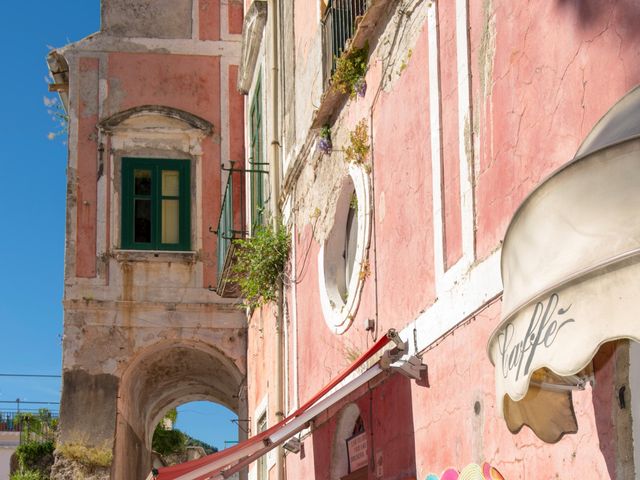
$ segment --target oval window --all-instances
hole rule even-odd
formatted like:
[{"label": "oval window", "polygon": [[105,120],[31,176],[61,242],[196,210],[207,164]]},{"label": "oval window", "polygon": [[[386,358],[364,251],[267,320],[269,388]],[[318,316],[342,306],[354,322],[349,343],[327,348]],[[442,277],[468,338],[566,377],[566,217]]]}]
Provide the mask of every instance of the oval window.
[{"label": "oval window", "polygon": [[350,326],[358,308],[361,292],[366,276],[366,259],[369,243],[371,209],[370,204],[370,184],[368,174],[359,166],[349,165],[349,175],[343,180],[337,203],[333,226],[327,239],[321,249],[319,257],[320,287],[321,302],[325,319],[330,328],[337,334],[344,333]]}]

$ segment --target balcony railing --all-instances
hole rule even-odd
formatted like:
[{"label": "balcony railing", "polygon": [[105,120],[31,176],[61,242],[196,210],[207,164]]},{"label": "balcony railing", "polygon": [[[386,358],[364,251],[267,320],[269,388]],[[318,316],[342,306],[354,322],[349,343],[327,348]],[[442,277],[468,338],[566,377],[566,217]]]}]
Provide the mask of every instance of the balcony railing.
[{"label": "balcony railing", "polygon": [[364,48],[379,30],[378,23],[392,18],[388,14],[392,12],[399,0],[330,0],[324,15],[322,24],[323,58],[323,73],[324,91],[319,106],[314,115],[312,123],[312,129],[318,129],[335,119],[336,112],[340,110],[348,98],[348,94],[332,86],[331,78],[336,66],[336,61],[343,53],[355,48]]},{"label": "balcony railing", "polygon": [[353,38],[358,24],[368,9],[370,0],[329,0],[328,5],[323,20],[324,63],[324,77],[326,85],[334,71],[336,66],[336,59],[340,57],[344,51],[348,49],[350,40]]},{"label": "balcony railing", "polygon": [[39,441],[54,440],[58,418],[58,414],[41,410],[36,412],[25,411],[17,412],[0,412],[0,432],[20,432],[20,443],[33,440]]},{"label": "balcony railing", "polygon": [[231,278],[231,270],[234,259],[234,240],[246,237],[244,210],[245,200],[242,170],[233,169],[233,165],[228,171],[228,178],[224,193],[218,225],[216,232],[217,236],[217,293],[224,297],[237,297],[239,293],[236,283]]}]

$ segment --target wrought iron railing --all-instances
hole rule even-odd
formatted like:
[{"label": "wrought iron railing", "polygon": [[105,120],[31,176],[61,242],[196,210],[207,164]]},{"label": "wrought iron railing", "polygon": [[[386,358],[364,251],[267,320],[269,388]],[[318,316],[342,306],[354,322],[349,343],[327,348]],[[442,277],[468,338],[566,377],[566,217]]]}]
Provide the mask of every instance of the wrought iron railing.
[{"label": "wrought iron railing", "polygon": [[[223,272],[227,257],[233,241],[238,238],[243,238],[246,234],[244,227],[244,212],[242,207],[244,207],[244,194],[238,204],[240,212],[236,212],[235,218],[233,205],[234,201],[234,172],[230,170],[222,201],[222,205],[220,209],[220,218],[218,221],[218,228],[216,232],[218,236],[218,279]],[[242,193],[243,189],[241,185],[237,185],[237,189]]]},{"label": "wrought iron railing", "polygon": [[324,67],[324,72],[325,84],[329,80],[335,69],[336,61],[349,46],[349,41],[352,39],[357,27],[359,20],[365,13],[369,5],[370,0],[329,0],[327,8],[323,19]]},{"label": "wrought iron railing", "polygon": [[38,411],[0,412],[0,432],[20,432],[20,443],[31,441],[41,441],[54,440],[55,435],[58,422],[58,414],[46,410],[40,410]]},{"label": "wrought iron railing", "polygon": [[218,281],[217,288],[219,295],[226,296],[231,293],[235,296],[235,292],[227,292],[225,288],[233,253],[233,240],[246,237],[244,208],[245,204],[244,191],[242,183],[244,179],[242,171],[234,169],[232,164],[230,169],[222,169],[228,171],[228,177],[223,197],[218,225],[216,232],[217,236],[217,275]]}]

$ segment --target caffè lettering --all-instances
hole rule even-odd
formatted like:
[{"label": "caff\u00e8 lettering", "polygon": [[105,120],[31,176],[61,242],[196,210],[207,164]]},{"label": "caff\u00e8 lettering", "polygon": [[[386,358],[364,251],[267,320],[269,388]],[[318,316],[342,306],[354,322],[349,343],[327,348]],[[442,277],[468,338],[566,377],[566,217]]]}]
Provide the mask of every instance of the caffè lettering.
[{"label": "caff\u00e8 lettering", "polygon": [[568,324],[576,321],[572,318],[563,317],[570,311],[571,305],[565,308],[558,308],[559,300],[558,294],[554,293],[547,299],[546,304],[542,302],[537,302],[530,319],[529,324],[524,336],[515,339],[515,328],[513,323],[508,323],[498,335],[498,344],[502,362],[502,370],[504,378],[515,373],[514,380],[518,380],[521,374],[528,375],[531,364],[539,348],[548,349],[555,341],[561,329]]}]

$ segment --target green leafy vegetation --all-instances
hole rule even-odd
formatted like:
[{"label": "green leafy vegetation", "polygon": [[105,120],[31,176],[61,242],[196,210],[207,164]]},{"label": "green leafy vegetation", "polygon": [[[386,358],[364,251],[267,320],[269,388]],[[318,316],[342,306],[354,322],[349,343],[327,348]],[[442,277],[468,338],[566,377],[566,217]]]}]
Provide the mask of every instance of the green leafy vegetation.
[{"label": "green leafy vegetation", "polygon": [[352,163],[361,165],[365,163],[370,151],[370,147],[368,131],[368,127],[366,119],[362,119],[356,126],[354,130],[350,132],[350,143],[345,150],[346,160]]},{"label": "green leafy vegetation", "polygon": [[25,470],[14,474],[10,476],[10,480],[45,480],[47,477],[42,476],[40,472],[33,470]]},{"label": "green leafy vegetation", "polygon": [[45,457],[50,456],[52,457],[55,447],[53,441],[37,442],[39,441],[28,441],[18,446],[16,450],[16,454],[20,467],[25,470],[32,469],[42,461]]},{"label": "green leafy vegetation", "polygon": [[152,440],[152,449],[163,456],[185,452],[186,447],[186,436],[180,431],[172,427],[177,420],[177,409],[174,408],[168,411],[155,428]]},{"label": "green leafy vegetation", "polygon": [[20,426],[22,443],[18,446],[15,453],[19,470],[11,476],[11,480],[47,480],[54,460],[53,453],[55,449],[54,439],[58,421],[53,417],[48,409],[40,409],[37,413],[23,412],[16,414],[12,422]]},{"label": "green leafy vegetation", "polygon": [[276,228],[269,226],[258,227],[252,237],[234,241],[237,248],[236,263],[232,268],[233,277],[239,286],[246,305],[252,308],[257,308],[276,300],[278,280],[282,279],[289,253],[290,245],[290,236],[285,226],[281,225]]},{"label": "green leafy vegetation", "polygon": [[335,71],[332,77],[332,84],[340,93],[349,94],[353,99],[358,94],[367,69],[367,64],[369,47],[367,43],[363,48],[352,48],[344,52],[336,61],[336,66]]},{"label": "green leafy vegetation", "polygon": [[183,453],[189,446],[202,447],[206,454],[216,453],[219,450],[215,447],[192,437],[185,433],[173,427],[177,419],[177,411],[175,408],[168,411],[155,428],[152,440],[152,449],[164,457],[171,455]]},{"label": "green leafy vegetation", "polygon": [[172,454],[184,452],[186,448],[186,437],[184,433],[176,429],[165,429],[160,423],[155,429],[152,441],[152,449],[163,456],[166,456]]},{"label": "green leafy vegetation", "polygon": [[23,433],[23,441],[28,441],[33,439],[41,441],[49,440],[53,440],[58,426],[58,419],[52,417],[51,412],[47,409],[40,409],[37,413],[25,412],[21,412],[15,415],[14,419],[14,423],[20,425]]}]

